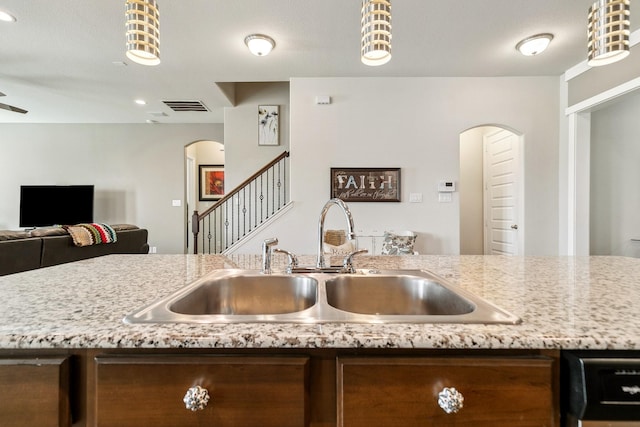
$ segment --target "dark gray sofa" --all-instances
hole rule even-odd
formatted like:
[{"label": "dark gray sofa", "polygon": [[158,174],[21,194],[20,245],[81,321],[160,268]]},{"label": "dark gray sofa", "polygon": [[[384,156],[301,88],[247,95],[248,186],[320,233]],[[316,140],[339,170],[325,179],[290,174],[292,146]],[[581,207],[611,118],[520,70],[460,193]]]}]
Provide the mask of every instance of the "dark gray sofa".
[{"label": "dark gray sofa", "polygon": [[0,231],[0,276],[74,261],[112,254],[144,254],[149,252],[148,237],[148,231],[132,225],[124,224],[110,225],[116,231],[117,241],[112,243],[79,247],[75,246],[70,235],[62,227],[50,227],[37,229],[30,231]]}]

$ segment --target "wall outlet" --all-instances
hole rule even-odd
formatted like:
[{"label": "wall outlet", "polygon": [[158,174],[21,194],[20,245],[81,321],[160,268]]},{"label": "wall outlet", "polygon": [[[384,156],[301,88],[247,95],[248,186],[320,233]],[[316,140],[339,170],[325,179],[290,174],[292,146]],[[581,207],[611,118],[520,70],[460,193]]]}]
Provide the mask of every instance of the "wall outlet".
[{"label": "wall outlet", "polygon": [[422,193],[410,193],[409,198],[409,202],[412,203],[422,203]]},{"label": "wall outlet", "polygon": [[172,206],[175,207],[180,207],[181,205],[181,200],[177,199],[179,200],[172,200]]},{"label": "wall outlet", "polygon": [[157,247],[153,246],[151,246],[149,250],[149,253],[153,254],[157,253]]}]

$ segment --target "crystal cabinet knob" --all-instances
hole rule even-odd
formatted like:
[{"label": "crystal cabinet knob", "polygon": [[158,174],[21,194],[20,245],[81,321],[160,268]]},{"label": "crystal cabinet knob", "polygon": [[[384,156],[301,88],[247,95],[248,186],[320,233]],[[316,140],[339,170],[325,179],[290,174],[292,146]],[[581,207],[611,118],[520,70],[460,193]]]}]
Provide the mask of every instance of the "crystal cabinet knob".
[{"label": "crystal cabinet knob", "polygon": [[447,414],[456,413],[463,407],[464,396],[453,387],[445,387],[438,395],[438,404]]},{"label": "crystal cabinet knob", "polygon": [[200,386],[195,386],[188,389],[182,401],[185,403],[186,408],[192,411],[203,410],[207,405],[210,399],[208,391],[204,388]]}]

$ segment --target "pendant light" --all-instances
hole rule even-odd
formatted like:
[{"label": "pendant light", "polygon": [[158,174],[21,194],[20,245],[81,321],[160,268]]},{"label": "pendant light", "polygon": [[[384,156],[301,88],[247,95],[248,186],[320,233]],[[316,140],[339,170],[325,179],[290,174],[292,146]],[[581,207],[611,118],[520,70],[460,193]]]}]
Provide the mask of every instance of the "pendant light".
[{"label": "pendant light", "polygon": [[160,64],[159,36],[159,10],[156,4],[155,0],[126,0],[126,56],[131,60],[139,64],[152,66]]},{"label": "pendant light", "polygon": [[361,61],[365,64],[371,66],[376,66],[386,64],[391,58],[391,0],[363,0],[361,12]]},{"label": "pendant light", "polygon": [[596,0],[589,9],[588,14],[588,65],[593,66],[599,66],[614,63],[624,58],[629,55],[630,18],[630,0]]}]

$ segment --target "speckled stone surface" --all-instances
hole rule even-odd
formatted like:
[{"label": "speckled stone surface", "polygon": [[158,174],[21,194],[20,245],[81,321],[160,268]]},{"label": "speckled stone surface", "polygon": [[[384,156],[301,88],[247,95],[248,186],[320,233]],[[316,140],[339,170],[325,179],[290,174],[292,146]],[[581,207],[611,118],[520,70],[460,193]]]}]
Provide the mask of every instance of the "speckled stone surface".
[{"label": "speckled stone surface", "polygon": [[[242,324],[222,325],[180,324],[125,324],[121,321],[126,314],[174,291],[215,269],[228,268],[260,269],[260,260],[257,256],[169,255],[110,255],[98,258],[0,277],[0,349],[41,348],[320,348],[377,348],[598,349],[640,349],[640,259],[617,257],[511,257],[489,256],[360,256],[356,258],[356,268],[392,268],[429,270],[509,311],[523,319],[520,325],[414,324],[328,324],[316,325],[294,324]],[[313,265],[313,257],[302,257],[302,264]],[[274,260],[275,268],[283,268],[281,256]]]}]

